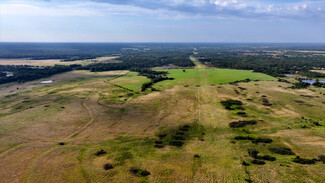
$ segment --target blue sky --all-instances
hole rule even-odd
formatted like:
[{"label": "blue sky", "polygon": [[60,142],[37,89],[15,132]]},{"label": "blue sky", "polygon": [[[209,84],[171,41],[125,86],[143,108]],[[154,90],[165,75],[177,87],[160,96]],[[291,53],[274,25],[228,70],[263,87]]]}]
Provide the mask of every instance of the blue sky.
[{"label": "blue sky", "polygon": [[195,0],[77,0],[0,0],[0,41],[5,42],[9,41],[18,42],[320,42],[325,43],[325,0]]}]

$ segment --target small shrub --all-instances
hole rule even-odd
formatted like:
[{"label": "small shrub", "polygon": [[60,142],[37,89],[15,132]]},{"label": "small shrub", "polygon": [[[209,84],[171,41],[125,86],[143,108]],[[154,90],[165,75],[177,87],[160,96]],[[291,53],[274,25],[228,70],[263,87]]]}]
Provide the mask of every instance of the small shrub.
[{"label": "small shrub", "polygon": [[113,166],[110,164],[108,163],[103,166],[104,170],[108,170],[113,169]]},{"label": "small shrub", "polygon": [[315,164],[316,160],[315,162],[315,159],[300,158],[300,156],[296,156],[292,161],[296,163],[303,164]]},{"label": "small shrub", "polygon": [[236,135],[235,140],[254,140],[254,138],[249,136],[237,136]]},{"label": "small shrub", "polygon": [[98,151],[94,154],[97,156],[100,156],[108,153],[102,149]]},{"label": "small shrub", "polygon": [[185,140],[185,137],[182,135],[173,135],[172,138],[174,140]]},{"label": "small shrub", "polygon": [[276,158],[268,155],[264,155],[266,156],[258,156],[257,159],[261,159],[269,161],[276,161]]},{"label": "small shrub", "polygon": [[242,165],[245,166],[249,166],[250,164],[245,161],[242,161]]},{"label": "small shrub", "polygon": [[259,152],[260,151],[258,151],[254,149],[249,149],[248,152],[249,155],[254,158],[257,158],[257,156]]},{"label": "small shrub", "polygon": [[184,145],[184,142],[182,141],[177,140],[173,140],[169,142],[169,145],[173,146],[180,147]]},{"label": "small shrub", "polygon": [[273,147],[269,148],[270,151],[277,154],[286,155],[293,155],[296,153],[293,153],[291,149],[286,147]]},{"label": "small shrub", "polygon": [[256,139],[252,141],[252,142],[256,144],[261,143],[269,143],[273,142],[273,140],[268,138],[260,138],[260,137]]},{"label": "small shrub", "polygon": [[159,140],[157,140],[156,139],[155,144],[162,144],[163,142]]},{"label": "small shrub", "polygon": [[229,126],[232,128],[236,128],[243,127],[247,125],[253,125],[257,124],[257,121],[255,120],[250,120],[248,121],[241,121],[233,122],[229,123]]},{"label": "small shrub", "polygon": [[167,136],[167,134],[165,133],[161,133],[157,135],[159,138],[163,138]]},{"label": "small shrub", "polygon": [[243,110],[242,106],[243,104],[241,101],[229,99],[225,101],[221,101],[221,104],[226,108],[224,109],[231,110],[237,110],[235,109]]},{"label": "small shrub", "polygon": [[158,148],[163,148],[165,146],[161,144],[157,144],[153,147]]},{"label": "small shrub", "polygon": [[266,164],[264,161],[255,159],[251,162],[253,164],[262,165]]},{"label": "small shrub", "polygon": [[325,165],[325,155],[320,155],[318,156],[320,161],[322,161]]},{"label": "small shrub", "polygon": [[148,171],[143,169],[140,169],[132,167],[131,166],[130,171],[131,173],[135,175],[140,177],[144,177],[149,175],[152,174]]},{"label": "small shrub", "polygon": [[247,113],[245,112],[237,112],[236,114],[243,117],[247,117]]}]

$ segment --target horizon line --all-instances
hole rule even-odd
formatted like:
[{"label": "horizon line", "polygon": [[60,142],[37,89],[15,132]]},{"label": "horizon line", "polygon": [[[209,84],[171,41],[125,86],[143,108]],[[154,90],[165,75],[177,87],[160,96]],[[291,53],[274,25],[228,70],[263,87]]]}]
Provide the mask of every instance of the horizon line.
[{"label": "horizon line", "polygon": [[325,44],[325,42],[189,42],[191,41],[187,42],[179,41],[180,42],[174,41],[165,41],[167,42],[161,41],[153,41],[135,42],[132,41],[128,42],[90,42],[92,41],[88,42],[56,42],[48,41],[50,42],[43,41],[45,42],[33,41],[0,41],[0,44],[5,43],[48,43],[67,44],[104,44],[127,43],[137,43],[141,44],[146,43],[156,43],[165,44],[163,43],[170,44],[175,43],[175,44],[179,43],[183,43],[206,44],[214,44],[218,43],[229,44],[270,44]]}]

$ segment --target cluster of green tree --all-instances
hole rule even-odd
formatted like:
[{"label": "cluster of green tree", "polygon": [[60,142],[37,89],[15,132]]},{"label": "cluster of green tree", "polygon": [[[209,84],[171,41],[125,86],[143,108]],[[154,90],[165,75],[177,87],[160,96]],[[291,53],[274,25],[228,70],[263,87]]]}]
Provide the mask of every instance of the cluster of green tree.
[{"label": "cluster of green tree", "polygon": [[296,89],[301,89],[309,87],[311,85],[308,83],[299,81],[299,82],[293,84],[293,86],[291,86],[291,88]]},{"label": "cluster of green tree", "polygon": [[192,53],[188,51],[180,52],[175,51],[173,52],[168,52],[167,50],[163,50],[160,52],[145,52],[129,54],[124,55],[119,58],[122,62],[120,63],[97,63],[86,66],[83,68],[94,72],[96,72],[112,70],[130,70],[138,68],[149,68],[162,66],[172,64],[181,67],[191,67],[195,66],[193,62],[189,59],[190,54]]},{"label": "cluster of green tree", "polygon": [[[318,72],[314,72],[307,70],[303,70],[305,71],[301,71],[298,73],[309,78],[319,78],[324,77],[325,79],[325,74],[323,73]],[[325,62],[325,57],[324,60],[323,62]]]},{"label": "cluster of green tree", "polygon": [[220,68],[228,68],[237,69],[252,70],[263,73],[273,76],[278,77],[283,77],[285,74],[296,73],[297,70],[299,73],[308,77],[324,77],[324,74],[309,71],[316,67],[323,68],[325,67],[324,56],[302,57],[284,57],[278,58],[274,57],[270,57],[266,55],[250,55],[242,56],[235,52],[231,56],[230,53],[226,53],[227,57],[223,54],[209,53],[203,54],[204,58],[199,61],[209,62],[212,66]]},{"label": "cluster of green tree", "polygon": [[83,59],[95,58],[101,56],[116,54],[120,53],[120,51],[123,47],[128,46],[128,44],[118,43],[107,44],[103,43],[0,43],[0,58],[21,58],[38,59],[36,60],[43,59],[60,59],[68,61]]},{"label": "cluster of green tree", "polygon": [[317,79],[315,83],[313,83],[313,86],[317,87],[321,87],[325,88],[325,83],[318,82],[320,81],[318,80]]},{"label": "cluster of green tree", "polygon": [[7,71],[13,72],[13,76],[9,77],[4,76],[0,76],[0,84],[11,82],[16,82],[14,81],[22,82],[29,81],[46,77],[56,74],[65,72],[70,71],[75,68],[76,68],[76,65],[70,66],[56,65],[52,67],[49,67],[51,66],[41,68],[37,68],[29,66],[0,66],[0,72]]}]

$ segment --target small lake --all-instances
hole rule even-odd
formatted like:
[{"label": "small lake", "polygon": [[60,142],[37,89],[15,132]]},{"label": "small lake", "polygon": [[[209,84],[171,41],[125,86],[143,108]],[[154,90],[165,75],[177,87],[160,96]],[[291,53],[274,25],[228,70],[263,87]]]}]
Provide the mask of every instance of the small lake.
[{"label": "small lake", "polygon": [[[315,83],[315,80],[301,80],[301,82],[312,84]],[[318,81],[321,83],[325,83],[325,81],[321,80]]]}]

